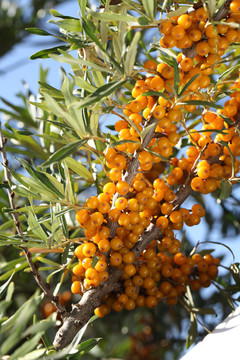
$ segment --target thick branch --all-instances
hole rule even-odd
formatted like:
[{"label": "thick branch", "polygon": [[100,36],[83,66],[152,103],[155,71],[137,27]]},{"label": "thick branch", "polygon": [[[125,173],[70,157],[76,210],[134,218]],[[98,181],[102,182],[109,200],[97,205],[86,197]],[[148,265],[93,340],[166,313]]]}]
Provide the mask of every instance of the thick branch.
[{"label": "thick branch", "polygon": [[115,268],[112,268],[110,272],[109,278],[106,282],[95,288],[91,288],[91,289],[84,293],[79,303],[72,306],[72,310],[68,313],[64,313],[62,317],[63,321],[63,325],[58,331],[55,337],[54,342],[54,346],[59,350],[67,346],[73,340],[75,336],[82,327],[88,322],[92,315],[95,308],[99,306],[103,297],[108,294],[112,292],[116,292],[120,290],[121,286],[121,280],[122,272]]}]

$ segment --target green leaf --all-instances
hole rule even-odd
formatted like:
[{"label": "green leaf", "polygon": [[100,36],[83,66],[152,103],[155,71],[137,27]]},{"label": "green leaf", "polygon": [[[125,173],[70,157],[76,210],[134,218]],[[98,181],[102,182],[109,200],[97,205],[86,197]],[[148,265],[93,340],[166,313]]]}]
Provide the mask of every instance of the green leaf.
[{"label": "green leaf", "polygon": [[83,139],[72,143],[68,144],[57,151],[50,156],[50,158],[41,165],[44,168],[48,167],[52,164],[61,161],[67,157],[72,154],[84,145],[89,140],[87,139]]},{"label": "green leaf", "polygon": [[[122,72],[122,70],[120,66],[117,62],[114,57],[112,57],[104,47],[94,32],[90,23],[88,20],[82,19],[82,25],[85,32],[95,43],[99,48],[109,59],[115,67],[121,74]],[[105,12],[103,13],[98,13],[102,15],[106,14]],[[121,15],[120,16],[121,18]]]},{"label": "green leaf", "polygon": [[188,349],[193,343],[197,336],[197,323],[193,314],[190,314],[190,322],[191,320],[190,327],[188,333],[188,335],[186,341],[186,349]]},{"label": "green leaf", "polygon": [[2,296],[4,292],[7,288],[12,278],[13,274],[12,275],[8,280],[8,281],[3,284],[0,288],[0,296]]},{"label": "green leaf", "polygon": [[33,28],[25,28],[25,30],[32,34],[43,36],[52,36],[52,34],[51,34],[46,31],[42,29],[31,27]]},{"label": "green leaf", "polygon": [[[80,59],[76,59],[69,54],[65,52],[60,49],[59,52],[65,56],[54,55],[56,54],[50,54],[49,58],[50,57],[57,61],[61,63],[74,64],[90,67],[92,69],[94,69],[103,72],[112,72],[112,70],[110,71],[107,67],[101,66],[92,62],[85,60]],[[59,46],[58,48],[60,48]]]},{"label": "green leaf", "polygon": [[103,85],[100,87],[94,92],[91,95],[80,101],[79,102],[76,106],[77,109],[81,109],[86,107],[99,101],[108,96],[121,87],[126,82],[126,78],[122,80],[114,81]]},{"label": "green leaf", "polygon": [[114,13],[108,12],[99,12],[89,11],[90,15],[96,19],[98,19],[102,21],[110,22],[113,21],[117,21],[131,23],[138,24],[138,19],[135,17],[130,15],[126,15]]},{"label": "green leaf", "polygon": [[50,12],[52,16],[57,17],[64,19],[72,19],[76,20],[80,21],[78,20],[80,19],[69,16],[66,16],[58,12],[57,10],[53,9],[51,10],[50,11]]},{"label": "green leaf", "polygon": [[231,73],[232,72],[236,69],[240,67],[240,64],[238,64],[229,68],[224,72],[220,75],[215,85],[215,89],[216,87],[221,81],[222,80],[229,76]]},{"label": "green leaf", "polygon": [[42,356],[46,353],[46,349],[44,348],[42,349],[38,349],[31,352],[27,354],[22,357],[21,355],[18,359],[19,360],[33,360],[44,359],[48,359],[48,358],[44,356],[44,357]]},{"label": "green leaf", "polygon": [[188,88],[194,81],[195,79],[199,77],[200,74],[197,74],[193,76],[185,85],[182,89],[180,93],[179,92],[179,97],[181,97]]},{"label": "green leaf", "polygon": [[215,13],[216,9],[216,0],[208,0],[208,7],[211,18],[212,18]]},{"label": "green leaf", "polygon": [[179,69],[177,61],[174,59],[173,59],[174,75],[174,85],[173,90],[174,88],[174,93],[176,94],[176,98],[179,90]]},{"label": "green leaf", "polygon": [[145,96],[153,96],[162,97],[167,100],[170,101],[172,100],[168,97],[170,96],[168,96],[162,92],[154,91],[150,90],[150,91],[145,92],[140,95]]},{"label": "green leaf", "polygon": [[177,104],[182,105],[191,105],[202,106],[212,108],[219,109],[223,109],[223,107],[224,106],[220,105],[206,101],[194,100],[191,100],[187,101],[182,101]]},{"label": "green leaf", "polygon": [[232,186],[231,182],[226,179],[223,179],[220,184],[221,193],[220,194],[219,198],[220,200],[224,200],[226,199],[231,195],[232,191]]},{"label": "green leaf", "polygon": [[220,143],[219,144],[223,145],[224,146],[228,149],[229,152],[231,157],[232,167],[232,172],[231,176],[232,178],[234,177],[235,167],[235,157],[234,157],[230,148],[227,142],[226,142],[222,140],[218,142]]},{"label": "green leaf", "polygon": [[141,32],[139,31],[135,33],[131,43],[126,53],[126,57],[124,62],[125,72],[127,76],[130,76],[133,70],[134,65],[136,57],[137,51],[138,46],[141,35]]},{"label": "green leaf", "polygon": [[49,23],[52,23],[67,31],[70,31],[74,33],[83,31],[82,30],[82,27],[79,19],[71,18],[67,18],[67,19],[55,21],[54,20],[50,20]]},{"label": "green leaf", "polygon": [[206,314],[215,315],[217,316],[216,312],[213,308],[207,307],[209,308],[192,308],[191,311],[197,314],[206,315]]},{"label": "green leaf", "polygon": [[83,178],[87,180],[92,182],[93,180],[93,178],[91,172],[83,165],[78,161],[70,157],[67,157],[65,160],[66,163],[68,167]]},{"label": "green leaf", "polygon": [[143,6],[146,13],[151,19],[152,20],[154,20],[155,16],[156,5],[156,1],[154,0],[142,0]]},{"label": "green leaf", "polygon": [[[64,97],[61,91],[46,83],[41,81],[38,82],[43,89],[44,87],[44,91],[50,95],[56,98],[60,99],[64,99]],[[41,89],[40,90],[41,92]]]},{"label": "green leaf", "polygon": [[96,87],[91,84],[87,81],[82,78],[83,77],[77,76],[72,76],[76,85],[81,89],[83,89],[91,93],[95,91],[96,89]]},{"label": "green leaf", "polygon": [[193,6],[182,6],[182,7],[180,6],[179,8],[174,11],[170,11],[166,16],[167,18],[171,18],[177,16],[179,16],[186,13],[188,10],[188,9],[192,7]]},{"label": "green leaf", "polygon": [[92,260],[91,267],[94,268],[95,268],[95,267],[99,260],[99,257],[95,255],[93,255]]},{"label": "green leaf", "polygon": [[59,45],[54,47],[42,50],[39,51],[30,56],[31,61],[32,60],[39,59],[49,58],[51,54],[60,54],[60,49],[65,51],[69,50],[70,46],[71,45]]},{"label": "green leaf", "polygon": [[39,342],[40,339],[43,334],[43,332],[40,332],[37,334],[32,338],[26,341],[19,347],[15,351],[11,356],[11,360],[18,360],[23,356],[30,352],[36,347]]},{"label": "green leaf", "polygon": [[38,238],[43,240],[46,244],[47,242],[48,237],[47,235],[44,231],[40,224],[39,224],[37,219],[33,213],[34,212],[29,209],[28,210],[28,220],[27,218],[29,228],[33,231],[33,232]]},{"label": "green leaf", "polygon": [[64,196],[52,183],[44,173],[34,170],[28,163],[27,161],[23,159],[19,159],[20,162],[26,170],[32,177],[43,185],[48,190],[49,190],[61,198],[64,198]]}]

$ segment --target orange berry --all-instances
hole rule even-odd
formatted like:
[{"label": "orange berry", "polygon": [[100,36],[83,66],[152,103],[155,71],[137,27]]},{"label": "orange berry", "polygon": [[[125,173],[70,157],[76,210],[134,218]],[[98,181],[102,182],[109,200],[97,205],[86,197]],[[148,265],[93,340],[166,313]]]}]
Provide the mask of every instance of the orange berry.
[{"label": "orange berry", "polygon": [[155,61],[151,60],[147,60],[144,64],[144,68],[150,70],[156,70],[157,68],[157,63]]},{"label": "orange berry", "polygon": [[122,262],[122,255],[120,253],[116,252],[114,253],[112,253],[110,257],[110,264],[113,266],[119,266]]},{"label": "orange berry", "polygon": [[71,286],[71,292],[74,294],[80,294],[82,293],[81,284],[79,281],[74,281]]},{"label": "orange berry", "polygon": [[76,218],[80,225],[83,226],[87,221],[88,219],[89,221],[90,216],[87,209],[83,209],[79,210],[76,214]]}]

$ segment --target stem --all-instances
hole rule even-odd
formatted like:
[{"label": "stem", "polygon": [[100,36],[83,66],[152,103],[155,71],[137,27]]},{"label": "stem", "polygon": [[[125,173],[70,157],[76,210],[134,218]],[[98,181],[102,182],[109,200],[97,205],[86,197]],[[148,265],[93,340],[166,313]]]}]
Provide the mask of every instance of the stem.
[{"label": "stem", "polygon": [[[32,273],[38,285],[47,297],[53,302],[57,309],[60,313],[64,313],[66,311],[64,306],[60,305],[58,297],[54,296],[52,292],[48,286],[43,280],[38,270],[38,267],[34,263],[30,252],[27,247],[21,246],[20,247],[23,252],[30,267]],[[16,210],[14,202],[15,193],[11,189],[11,185],[10,172],[8,168],[8,161],[6,153],[7,138],[2,136],[2,127],[0,121],[0,150],[2,158],[4,170],[4,182],[10,186],[7,190],[10,206],[12,210]],[[16,230],[19,236],[23,236],[22,228],[19,220],[19,216],[18,212],[12,211],[11,214],[15,224]]]}]

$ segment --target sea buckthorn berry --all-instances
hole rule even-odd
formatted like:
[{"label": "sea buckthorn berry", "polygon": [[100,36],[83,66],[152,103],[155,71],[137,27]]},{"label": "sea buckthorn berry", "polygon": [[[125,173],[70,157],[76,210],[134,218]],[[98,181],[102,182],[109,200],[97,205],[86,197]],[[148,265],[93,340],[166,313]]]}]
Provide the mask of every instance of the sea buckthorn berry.
[{"label": "sea buckthorn berry", "polygon": [[204,260],[202,260],[198,262],[197,265],[197,269],[201,272],[207,272],[208,270],[208,263]]},{"label": "sea buckthorn berry", "polygon": [[103,188],[103,192],[108,195],[111,196],[114,194],[115,194],[116,190],[116,187],[114,183],[110,182],[106,184],[105,184]]},{"label": "sea buckthorn berry", "polygon": [[126,266],[125,264],[124,271],[127,275],[131,277],[135,275],[137,271],[135,266],[132,264],[127,264]]},{"label": "sea buckthorn berry", "polygon": [[156,305],[157,307],[157,300],[155,296],[147,296],[145,299],[145,306],[151,309],[155,307]]},{"label": "sea buckthorn berry", "polygon": [[192,41],[197,42],[202,38],[202,34],[201,31],[200,31],[197,29],[193,29],[189,32],[189,36]]},{"label": "sea buckthorn berry", "polygon": [[110,206],[108,202],[104,201],[102,202],[100,202],[98,206],[98,209],[100,213],[105,214],[109,212],[110,208]]},{"label": "sea buckthorn berry", "polygon": [[135,308],[136,304],[134,300],[132,299],[128,299],[128,300],[124,307],[127,311],[131,311]]},{"label": "sea buckthorn berry", "polygon": [[87,199],[86,204],[88,208],[92,209],[96,209],[98,207],[99,201],[97,197],[95,196],[91,196],[91,197]]},{"label": "sea buckthorn berry", "polygon": [[198,54],[202,56],[206,56],[209,52],[210,51],[210,47],[208,43],[205,41],[200,41],[202,42],[198,42],[196,46],[196,50]]},{"label": "sea buckthorn berry", "polygon": [[80,277],[84,275],[85,273],[85,268],[81,265],[83,264],[77,264],[79,265],[75,265],[73,269],[73,274],[77,276],[78,277]]},{"label": "sea buckthorn berry", "polygon": [[212,264],[211,263],[208,267],[208,271],[207,271],[209,276],[210,276],[211,279],[215,279],[217,277],[218,273],[218,267],[216,265]]},{"label": "sea buckthorn berry", "polygon": [[88,268],[85,273],[85,278],[88,280],[98,279],[98,271],[96,269],[92,268]]},{"label": "sea buckthorn berry", "polygon": [[203,191],[204,187],[204,184],[202,179],[198,177],[196,177],[192,179],[191,182],[191,188],[195,191],[199,191],[199,192]]},{"label": "sea buckthorn berry", "polygon": [[162,216],[158,217],[158,218],[156,222],[156,224],[160,229],[164,229],[168,226],[168,222],[169,223],[167,218],[165,216]]},{"label": "sea buckthorn berry", "polygon": [[196,12],[196,18],[201,21],[204,21],[208,19],[208,15],[206,11],[202,6],[201,8],[197,9]]},{"label": "sea buckthorn berry", "polygon": [[168,113],[168,116],[171,121],[178,122],[182,119],[182,113],[180,109],[170,109]]},{"label": "sea buckthorn berry", "polygon": [[170,34],[173,27],[172,21],[169,20],[165,21],[165,20],[159,25],[159,29],[164,35],[168,35]]},{"label": "sea buckthorn berry", "polygon": [[161,91],[163,89],[164,85],[164,80],[159,76],[157,75],[151,80],[150,85],[150,90],[157,91]]},{"label": "sea buckthorn berry", "polygon": [[183,14],[178,17],[177,23],[183,27],[185,29],[186,29],[190,28],[192,24],[192,20],[191,16],[190,16],[187,14]]},{"label": "sea buckthorn berry", "polygon": [[139,151],[138,157],[138,161],[139,159],[140,164],[143,164],[148,162],[152,160],[152,156],[151,155],[148,151],[144,150],[140,152]]},{"label": "sea buckthorn berry", "polygon": [[205,215],[205,211],[203,207],[199,204],[196,204],[192,206],[192,213],[199,216],[200,217],[206,216]]},{"label": "sea buckthorn berry", "polygon": [[115,202],[115,207],[119,210],[123,210],[127,207],[128,203],[127,199],[123,197],[119,197]]},{"label": "sea buckthorn berry", "polygon": [[92,214],[91,217],[91,223],[96,227],[101,226],[104,220],[104,218],[101,212],[96,212]]},{"label": "sea buckthorn berry", "polygon": [[196,253],[192,255],[192,258],[195,263],[196,264],[202,260],[203,258],[200,254]]},{"label": "sea buckthorn berry", "polygon": [[112,168],[109,173],[109,178],[113,181],[117,181],[121,180],[122,174],[120,169],[116,168]]},{"label": "sea buckthorn berry", "polygon": [[108,217],[110,221],[115,222],[117,222],[119,217],[121,213],[120,210],[116,209],[111,209],[108,213]]},{"label": "sea buckthorn berry", "polygon": [[157,119],[159,120],[163,118],[165,114],[165,108],[159,105],[158,105],[154,108],[153,112],[153,116]]},{"label": "sea buckthorn berry", "polygon": [[171,33],[171,37],[176,40],[180,40],[183,39],[186,34],[184,27],[180,25],[175,25],[172,30]]},{"label": "sea buckthorn berry", "polygon": [[128,214],[124,214],[124,213],[120,215],[118,220],[118,224],[121,226],[123,226],[127,227],[130,223],[130,219]]},{"label": "sea buckthorn berry", "polygon": [[137,211],[139,210],[140,202],[140,201],[135,198],[131,198],[133,199],[129,199],[128,202],[128,209],[131,211]]},{"label": "sea buckthorn berry", "polygon": [[[123,120],[120,120],[116,122],[114,126],[116,131],[119,132],[123,129],[128,129],[128,124],[127,122]],[[111,156],[111,160],[115,157],[116,156],[112,157]],[[108,162],[112,162],[111,161],[107,160]],[[110,156],[108,156],[108,158],[109,160]]]},{"label": "sea buckthorn berry", "polygon": [[171,291],[172,287],[171,283],[167,281],[163,281],[163,283],[162,281],[159,287],[160,291],[165,295],[166,295]]},{"label": "sea buckthorn berry", "polygon": [[114,252],[116,253],[112,253],[110,257],[110,264],[113,266],[119,266],[122,262],[122,255],[118,252]]},{"label": "sea buckthorn berry", "polygon": [[113,165],[114,167],[120,169],[118,170],[122,170],[126,168],[126,160],[125,156],[121,155],[116,155],[116,156],[113,161]]},{"label": "sea buckthorn berry", "polygon": [[107,252],[110,248],[110,243],[107,239],[103,239],[99,241],[98,246],[99,250],[102,252]]},{"label": "sea buckthorn berry", "polygon": [[74,251],[74,255],[79,259],[83,259],[84,257],[82,250],[84,245],[85,244],[82,244],[78,246]]},{"label": "sea buckthorn berry", "polygon": [[99,260],[95,266],[95,268],[98,272],[102,272],[105,271],[106,267],[107,269],[107,265],[106,261],[102,260]]},{"label": "sea buckthorn berry", "polygon": [[74,281],[71,286],[71,292],[74,294],[81,294],[82,292],[81,283],[78,281]]},{"label": "sea buckthorn berry", "polygon": [[83,209],[79,210],[76,214],[76,218],[80,225],[81,226],[83,226],[90,218],[90,216],[87,209]]},{"label": "sea buckthorn berry", "polygon": [[182,221],[182,215],[180,211],[173,211],[172,213],[171,211],[170,217],[169,217],[172,223],[178,223]]},{"label": "sea buckthorn berry", "polygon": [[157,63],[155,61],[151,60],[147,60],[144,64],[144,68],[150,70],[156,70],[157,68]]},{"label": "sea buckthorn berry", "polygon": [[233,0],[230,4],[230,10],[234,13],[239,13],[240,11],[240,0]]},{"label": "sea buckthorn berry", "polygon": [[123,245],[123,243],[121,239],[117,237],[113,238],[110,242],[110,245],[113,250],[115,250],[120,251],[118,250],[122,249]]},{"label": "sea buckthorn berry", "polygon": [[180,65],[183,71],[187,72],[191,70],[193,68],[194,64],[193,60],[190,58],[189,57],[185,57],[181,62]]},{"label": "sea buckthorn berry", "polygon": [[185,254],[181,253],[183,252],[178,252],[178,253],[174,255],[174,261],[177,265],[181,265],[185,264],[187,259]]},{"label": "sea buckthorn berry", "polygon": [[96,245],[93,243],[89,243],[91,242],[84,244],[83,249],[83,253],[86,257],[90,257],[95,254],[96,250]]},{"label": "sea buckthorn berry", "polygon": [[162,214],[167,215],[169,215],[171,212],[173,208],[173,204],[166,202],[161,205],[161,210]]},{"label": "sea buckthorn berry", "polygon": [[104,282],[108,280],[109,276],[109,273],[106,271],[101,271],[103,272],[99,272],[99,278],[100,282]]},{"label": "sea buckthorn berry", "polygon": [[237,31],[233,29],[229,29],[226,34],[226,39],[230,42],[228,43],[234,42],[238,42],[239,36],[239,35],[238,31]]}]

